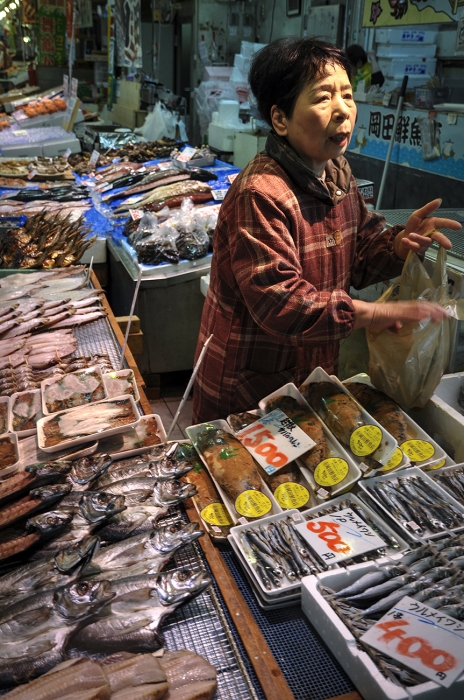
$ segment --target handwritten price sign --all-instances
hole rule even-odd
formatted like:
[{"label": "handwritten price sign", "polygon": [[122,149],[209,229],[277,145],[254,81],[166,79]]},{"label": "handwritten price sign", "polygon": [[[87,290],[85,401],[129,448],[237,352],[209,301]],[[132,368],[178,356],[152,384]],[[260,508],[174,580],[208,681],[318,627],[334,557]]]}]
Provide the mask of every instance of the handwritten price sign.
[{"label": "handwritten price sign", "polygon": [[322,560],[332,564],[385,546],[385,542],[358,516],[350,509],[344,509],[332,514],[314,519],[303,523],[297,524],[295,526],[314,551],[320,556]]},{"label": "handwritten price sign", "polygon": [[406,666],[419,672],[426,677],[448,688],[464,670],[464,623],[426,605],[406,596],[363,635],[361,640],[378,650],[401,662]]},{"label": "handwritten price sign", "polygon": [[235,435],[269,475],[283,467],[315,446],[315,442],[310,438],[279,408],[271,412]]}]

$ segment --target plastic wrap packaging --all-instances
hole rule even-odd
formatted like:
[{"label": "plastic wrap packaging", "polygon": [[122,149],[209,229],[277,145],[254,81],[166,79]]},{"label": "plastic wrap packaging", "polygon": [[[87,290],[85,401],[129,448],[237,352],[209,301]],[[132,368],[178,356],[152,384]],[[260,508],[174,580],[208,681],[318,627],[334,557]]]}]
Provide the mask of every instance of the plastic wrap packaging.
[{"label": "plastic wrap packaging", "polygon": [[440,136],[441,130],[441,123],[427,115],[427,116],[417,118],[420,128],[422,147],[422,156],[424,161],[432,161],[440,158],[441,154]]},{"label": "plastic wrap packaging", "polygon": [[432,395],[447,367],[450,355],[450,325],[454,319],[464,320],[464,300],[455,298],[450,294],[446,266],[446,252],[440,246],[433,275],[429,276],[420,259],[414,254],[408,256],[399,280],[382,295],[377,303],[405,300],[422,300],[436,302],[448,310],[450,317],[438,323],[428,319],[415,323],[406,323],[397,333],[387,329],[380,331],[374,331],[367,329],[366,333],[370,355],[369,374],[373,384],[404,408],[423,407]]}]

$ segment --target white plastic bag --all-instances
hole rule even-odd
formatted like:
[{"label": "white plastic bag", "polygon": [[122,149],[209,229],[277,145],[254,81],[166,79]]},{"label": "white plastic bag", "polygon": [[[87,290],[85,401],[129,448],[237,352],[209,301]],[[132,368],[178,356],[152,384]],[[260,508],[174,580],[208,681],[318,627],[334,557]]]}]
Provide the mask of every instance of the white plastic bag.
[{"label": "white plastic bag", "polygon": [[397,333],[387,329],[381,331],[365,330],[369,349],[369,375],[373,384],[402,406],[406,408],[423,407],[432,395],[449,363],[451,347],[450,328],[454,328],[454,319],[464,320],[464,299],[457,299],[449,293],[446,266],[446,251],[440,247],[432,277],[430,277],[417,255],[410,254],[405,262],[401,276],[379,299],[377,303],[396,301],[421,300],[436,302],[448,310],[450,316],[439,323],[426,319],[420,322],[405,324]]}]

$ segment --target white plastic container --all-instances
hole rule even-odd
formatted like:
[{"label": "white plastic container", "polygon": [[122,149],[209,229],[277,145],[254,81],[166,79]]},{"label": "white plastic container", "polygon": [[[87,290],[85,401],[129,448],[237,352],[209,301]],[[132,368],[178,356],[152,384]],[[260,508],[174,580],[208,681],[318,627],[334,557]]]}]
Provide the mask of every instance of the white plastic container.
[{"label": "white plastic container", "polygon": [[[391,469],[387,466],[371,474],[372,476],[384,473],[390,474],[394,471],[412,466],[417,466],[423,468],[453,465],[454,462],[440,445],[427,434],[408,414],[398,407],[404,419],[406,426],[407,442],[414,440],[419,440],[423,442],[428,451],[425,459],[414,458],[412,454],[408,457],[403,451],[403,460],[398,465]],[[344,381],[345,386],[349,382],[362,383],[374,388],[367,374],[362,373],[349,378]],[[402,449],[400,444],[398,449]],[[345,387],[349,390],[349,386]]]},{"label": "white plastic container", "polygon": [[[166,441],[166,434],[160,416],[156,414],[151,414],[142,416],[132,429],[118,435],[110,436],[99,441],[99,450],[108,454],[115,460],[124,459],[148,452],[154,447],[163,443]],[[159,438],[158,442],[145,445],[143,444],[147,425],[156,426],[156,431]]]},{"label": "white plastic container", "polygon": [[316,482],[312,473],[304,464],[301,458],[297,459],[296,461],[302,473],[315,493],[318,501],[320,502],[350,490],[357,481],[361,478],[362,474],[361,470],[353,458],[335,437],[327,428],[310,406],[301,393],[293,383],[289,383],[262,399],[259,403],[260,409],[265,412],[268,402],[275,398],[282,396],[289,396],[293,398],[320,421],[328,445],[330,456],[343,459],[348,465],[348,472],[345,478],[339,483],[333,486],[330,491],[318,484]]},{"label": "white plastic container", "polygon": [[139,403],[140,397],[133,370],[129,369],[125,369],[121,370],[115,371],[109,373],[103,374],[103,381],[108,398],[112,398],[116,396],[128,395],[132,395],[137,403],[138,401]]},{"label": "white plastic container", "polygon": [[406,44],[408,43],[392,44],[387,43],[385,44],[379,44],[376,51],[377,59],[382,58],[410,58],[414,57],[423,58],[431,58],[435,57],[437,48],[436,44]]},{"label": "white plastic container", "polygon": [[369,487],[376,483],[390,481],[396,484],[398,477],[405,477],[416,476],[442,493],[442,497],[445,502],[449,503],[458,511],[462,514],[462,525],[454,528],[450,528],[451,531],[461,531],[464,527],[464,506],[455,499],[427,474],[416,466],[390,475],[378,476],[363,480],[359,484],[360,488],[366,492],[379,509],[382,512],[395,523],[395,527],[402,535],[406,540],[420,542],[424,540],[432,539],[442,537],[448,530],[436,532],[427,530],[420,535],[416,534],[416,530],[407,528],[401,523],[396,518],[391,511],[386,508],[376,495]]},{"label": "white plastic container", "polygon": [[15,460],[12,464],[2,467],[0,463],[0,479],[3,479],[5,476],[10,475],[14,472],[17,471],[20,465],[19,449],[18,444],[18,436],[14,433],[8,432],[0,436],[0,445],[7,441],[12,445],[14,449]]},{"label": "white plastic container", "polygon": [[17,429],[14,424],[16,415],[24,419],[25,416],[25,411],[20,408],[21,403],[24,407],[24,403],[32,394],[32,398],[34,409],[34,413],[29,417],[36,422],[43,417],[41,392],[40,388],[35,390],[32,390],[14,393],[10,398],[9,416],[8,425],[8,430],[15,433],[20,438],[31,436],[37,434],[37,427],[26,429],[25,430]]},{"label": "white plastic container", "polygon": [[[378,448],[367,456],[375,460],[384,466],[394,453],[398,445],[396,439],[391,435],[364,409],[360,407],[361,417],[365,425],[370,425],[375,426],[382,432],[382,438]],[[300,388],[301,393],[304,395],[310,384],[317,382],[328,382],[334,384],[341,392],[351,396],[346,388],[336,377],[328,375],[320,366],[309,375]],[[350,448],[350,453],[358,464],[363,464],[363,456],[355,455]],[[348,447],[344,448],[348,451]]]},{"label": "white plastic container", "polygon": [[420,77],[427,80],[430,75],[435,75],[436,63],[436,58],[418,58],[412,56],[401,58],[379,58],[378,61],[379,68],[385,77],[394,78],[399,78],[406,75],[415,78]]},{"label": "white plastic container", "polygon": [[[73,410],[78,407],[95,403],[108,397],[102,374],[101,369],[97,364],[91,367],[74,371],[62,376],[55,376],[47,378],[41,382],[42,399],[42,408],[44,416],[68,410]],[[82,377],[86,377],[90,374],[97,383],[91,394],[98,392],[99,397],[94,401],[90,401],[86,398],[89,392],[83,389],[79,392],[79,385]],[[67,406],[58,410],[53,410],[52,404],[53,400],[58,400],[57,391],[61,391],[61,396],[60,400]]]},{"label": "white plastic container", "polygon": [[[207,423],[199,424],[187,427],[186,431],[200,458],[206,467],[217,490],[232,519],[235,524],[246,522],[246,518],[236,511],[234,503],[217,482],[210,470],[208,464],[201,451],[197,446],[197,439],[201,432],[209,425],[222,430],[232,435],[234,435],[228,423],[223,420],[217,420]],[[269,499],[271,506],[270,510],[260,517],[264,517],[282,513],[282,509],[274,498],[272,492],[261,478],[261,485],[260,492]],[[261,519],[258,517],[249,520],[255,521]]]},{"label": "white plastic container", "polygon": [[301,591],[301,601],[303,612],[325,642],[353,682],[365,700],[461,700],[464,696],[464,675],[449,688],[445,688],[432,681],[405,688],[389,681],[381,672],[365,651],[361,650],[352,634],[338,616],[318,589],[319,584],[337,591],[353,583],[363,575],[378,568],[374,561],[342,569],[338,569],[313,576],[306,577],[302,580]]},{"label": "white plastic container", "polygon": [[406,44],[411,44],[415,45],[420,44],[435,44],[438,32],[430,29],[414,28],[391,28],[386,27],[382,28],[377,28],[375,34],[375,41],[379,43]]},{"label": "white plastic container", "polygon": [[136,425],[140,418],[136,405],[132,396],[124,396],[105,400],[92,404],[91,407],[100,406],[106,406],[123,403],[129,411],[128,422],[123,425],[102,430],[99,432],[90,432],[80,436],[63,436],[61,440],[56,444],[49,446],[46,445],[46,439],[44,428],[52,422],[56,422],[61,416],[69,416],[72,414],[73,419],[76,420],[78,416],[82,416],[82,420],[87,418],[90,406],[89,404],[50,415],[46,416],[38,421],[37,426],[38,438],[38,445],[41,450],[48,453],[54,453],[83,444],[97,440],[107,436],[125,432]]}]

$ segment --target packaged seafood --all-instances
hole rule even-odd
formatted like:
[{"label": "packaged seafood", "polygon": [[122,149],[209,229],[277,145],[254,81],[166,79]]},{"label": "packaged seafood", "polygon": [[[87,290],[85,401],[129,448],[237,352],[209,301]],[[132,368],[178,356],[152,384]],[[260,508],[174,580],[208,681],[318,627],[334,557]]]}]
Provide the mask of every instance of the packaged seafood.
[{"label": "packaged seafood", "polygon": [[15,433],[5,433],[0,436],[0,479],[16,471],[19,467],[19,455],[18,438]]},{"label": "packaged seafood", "polygon": [[211,422],[188,427],[186,432],[210,474],[223,502],[226,506],[234,523],[240,522],[240,518],[253,519],[281,512],[281,508],[275,500],[269,488],[262,479],[257,468],[257,464],[252,457],[232,433],[227,422],[223,420],[217,420]]},{"label": "packaged seafood", "polygon": [[319,366],[308,377],[299,389],[310,405],[316,412],[327,427],[344,446],[358,463],[363,465],[362,470],[377,468],[378,464],[385,465],[392,456],[397,447],[397,440],[391,435],[364,409],[353,399],[346,388],[336,377],[330,376]]},{"label": "packaged seafood", "polygon": [[32,390],[14,393],[10,398],[9,430],[17,434],[19,438],[27,437],[36,434],[37,430],[36,424],[39,419],[43,417],[42,406],[42,398],[40,389]]},{"label": "packaged seafood", "polygon": [[[333,435],[309,405],[301,393],[293,383],[288,383],[262,400],[259,405],[261,410],[266,411],[267,407],[275,404],[283,399],[282,409],[285,413],[285,401],[293,401],[290,405],[291,417],[303,430],[310,430],[309,434],[317,442],[317,446],[297,460],[302,473],[316,495],[316,500],[320,502],[351,489],[362,475],[360,468],[352,456]],[[314,419],[309,426],[308,420],[308,414]],[[300,417],[296,405],[304,411]]]},{"label": "packaged seafood", "polygon": [[387,463],[379,469],[378,474],[392,471],[413,466],[435,469],[445,466],[454,464],[454,462],[441,446],[426,433],[415,421],[394,402],[373,386],[367,374],[359,374],[344,381],[343,383],[356,400],[387,430],[391,433],[398,443],[398,448]]},{"label": "packaged seafood", "polygon": [[133,428],[123,433],[105,438],[99,441],[99,450],[110,454],[113,460],[125,459],[140,454],[149,452],[153,446],[165,442],[166,438],[165,430],[159,415],[155,414],[143,415]]},{"label": "packaged seafood", "polygon": [[366,479],[359,482],[360,489],[368,494],[377,507],[402,535],[407,542],[416,542],[438,537],[444,533],[464,528],[464,505],[454,498],[426,473],[416,466],[408,469],[395,472],[390,475],[377,476]]},{"label": "packaged seafood", "polygon": [[[378,700],[460,700],[464,692],[464,676],[457,680],[451,687],[447,688],[410,672],[395,661],[388,657],[381,656],[380,662],[388,675],[384,674],[375,660],[379,655],[372,648],[359,644],[352,630],[337,613],[323,592],[328,590],[336,592],[355,584],[362,576],[377,575],[381,568],[377,562],[368,562],[341,569],[337,569],[304,578],[301,585],[301,604],[303,612],[336,657],[363,697]],[[403,678],[408,683],[401,683]]]},{"label": "packaged seafood", "polygon": [[[42,402],[44,415],[50,415],[58,412],[110,398],[107,393],[100,367],[97,365],[68,373],[63,376],[53,376],[41,382]],[[121,397],[125,392],[120,393]]]},{"label": "packaged seafood", "polygon": [[8,396],[0,396],[0,434],[3,434],[9,430],[8,424],[9,418],[9,402],[10,400]]},{"label": "packaged seafood", "polygon": [[105,437],[122,432],[134,427],[140,418],[134,399],[130,396],[103,400],[94,404],[86,405],[51,415],[39,420],[37,424],[39,448],[45,452],[56,452]]},{"label": "packaged seafood", "polygon": [[124,369],[103,374],[103,380],[108,398],[112,398],[116,396],[132,395],[137,403],[140,399],[139,392],[137,386],[133,370],[129,369]]},{"label": "packaged seafood", "polygon": [[442,468],[437,470],[430,470],[428,473],[429,476],[455,499],[464,505],[464,465],[462,464]]}]

